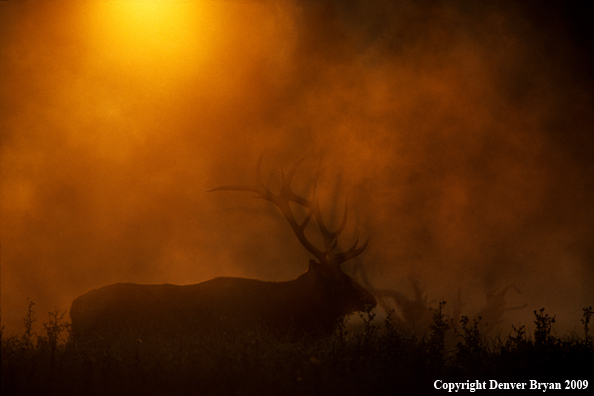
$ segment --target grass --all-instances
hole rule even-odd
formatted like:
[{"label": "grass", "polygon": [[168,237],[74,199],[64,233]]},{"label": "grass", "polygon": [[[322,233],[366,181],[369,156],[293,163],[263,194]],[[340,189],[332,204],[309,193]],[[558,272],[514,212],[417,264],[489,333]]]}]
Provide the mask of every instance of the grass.
[{"label": "grass", "polygon": [[262,331],[248,333],[197,335],[175,339],[163,339],[155,335],[141,340],[132,338],[98,339],[81,344],[72,339],[69,324],[59,312],[51,312],[39,335],[33,329],[34,305],[31,301],[24,320],[25,330],[21,335],[8,336],[1,332],[1,395],[305,395],[378,395],[443,393],[448,390],[434,390],[433,384],[438,378],[445,382],[488,381],[493,379],[499,382],[527,382],[532,379],[542,382],[560,382],[565,386],[565,380],[592,380],[594,369],[594,347],[589,325],[593,310],[585,307],[582,321],[584,332],[560,338],[551,334],[555,319],[542,310],[534,311],[536,328],[532,335],[526,334],[525,326],[513,327],[508,337],[488,338],[480,332],[479,323],[462,316],[459,323],[449,322],[443,313],[444,301],[433,312],[433,322],[427,335],[414,334],[402,331],[389,315],[382,324],[376,324],[373,311],[361,314],[361,326],[353,328],[343,321],[338,323],[335,335],[328,337],[283,338]]}]

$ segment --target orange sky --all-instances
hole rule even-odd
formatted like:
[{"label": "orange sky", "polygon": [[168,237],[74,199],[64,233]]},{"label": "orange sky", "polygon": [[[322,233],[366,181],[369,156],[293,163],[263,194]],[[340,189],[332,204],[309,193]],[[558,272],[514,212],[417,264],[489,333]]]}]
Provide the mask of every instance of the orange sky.
[{"label": "orange sky", "polygon": [[513,283],[523,294],[510,293],[510,305],[530,304],[528,309],[513,314],[531,321],[531,310],[544,307],[563,324],[578,325],[582,307],[593,304],[594,257],[593,114],[591,63],[566,23],[547,24],[521,7],[503,9],[495,5],[466,7],[463,2],[429,6],[420,2],[204,1],[166,0],[0,1],[1,286],[2,324],[12,331],[19,331],[29,298],[36,302],[40,321],[54,307],[66,312],[73,298],[93,288],[117,282],[193,284],[217,276],[238,276],[287,281],[305,270],[308,256],[278,213],[266,203],[239,193],[205,193],[218,185],[253,183],[257,157],[264,152],[263,177],[278,187],[280,171],[304,153],[308,155],[295,184],[305,194],[320,157],[325,169],[321,182],[328,214],[348,198],[354,232],[370,238],[370,249],[360,257],[377,287],[393,287],[413,296],[409,278],[418,279],[430,298],[452,300],[461,287],[468,311],[479,310],[488,291]]}]

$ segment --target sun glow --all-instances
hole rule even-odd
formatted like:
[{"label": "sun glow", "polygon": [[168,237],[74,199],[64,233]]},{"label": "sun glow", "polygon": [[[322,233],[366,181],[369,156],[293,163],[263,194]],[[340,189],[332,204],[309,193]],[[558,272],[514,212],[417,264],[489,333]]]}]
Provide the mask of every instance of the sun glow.
[{"label": "sun glow", "polygon": [[94,62],[104,62],[110,67],[127,69],[135,74],[165,77],[169,74],[183,74],[195,69],[207,59],[216,44],[217,19],[210,10],[207,2],[194,1],[154,0],[146,1],[136,0],[99,1],[93,5],[94,9],[89,14],[89,23],[88,30],[93,46],[97,51]]}]

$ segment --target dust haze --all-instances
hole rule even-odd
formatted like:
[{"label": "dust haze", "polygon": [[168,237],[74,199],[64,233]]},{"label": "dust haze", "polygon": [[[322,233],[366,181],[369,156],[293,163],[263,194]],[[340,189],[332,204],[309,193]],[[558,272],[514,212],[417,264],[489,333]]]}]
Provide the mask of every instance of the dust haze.
[{"label": "dust haze", "polygon": [[[21,331],[28,298],[35,302],[38,320],[54,309],[66,311],[75,297],[91,289],[118,282],[191,284],[219,276],[240,276],[273,281],[290,280],[306,270],[308,255],[273,205],[241,192],[205,192],[221,185],[254,183],[257,158],[263,153],[262,177],[273,189],[278,188],[282,172],[302,155],[307,155],[295,178],[295,191],[312,194],[312,179],[321,160],[322,207],[329,219],[349,201],[349,231],[340,245],[347,249],[357,235],[370,241],[368,250],[358,258],[376,287],[396,289],[413,297],[411,281],[418,281],[430,301],[452,301],[460,290],[464,312],[471,314],[484,306],[487,293],[512,284],[523,293],[508,293],[509,306],[528,304],[527,308],[505,313],[511,323],[532,322],[532,310],[544,307],[557,317],[556,329],[578,326],[582,307],[594,304],[594,114],[591,45],[566,9],[542,3],[471,2],[379,1],[162,1],[170,9],[133,14],[140,1],[12,1],[0,2],[1,286],[2,323],[9,331]],[[152,20],[171,11],[163,21]]]}]

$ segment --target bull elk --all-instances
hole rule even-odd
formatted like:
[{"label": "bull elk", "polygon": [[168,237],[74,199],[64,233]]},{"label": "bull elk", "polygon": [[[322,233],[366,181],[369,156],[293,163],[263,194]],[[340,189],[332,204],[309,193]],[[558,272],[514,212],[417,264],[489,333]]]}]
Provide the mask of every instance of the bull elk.
[{"label": "bull elk", "polygon": [[[155,334],[161,336],[169,336],[214,331],[246,330],[263,327],[275,332],[302,334],[316,332],[331,333],[339,319],[353,312],[376,306],[374,296],[341,270],[341,264],[361,254],[368,245],[358,246],[358,239],[347,251],[337,252],[338,238],[346,226],[348,210],[346,206],[341,224],[335,231],[330,231],[323,222],[318,198],[308,199],[295,194],[290,186],[297,167],[303,161],[303,157],[294,163],[283,177],[282,185],[278,194],[272,193],[260,180],[261,157],[258,162],[256,184],[251,186],[227,186],[215,188],[209,191],[247,191],[273,203],[285,217],[300,242],[317,260],[310,259],[307,271],[294,280],[279,282],[230,277],[219,277],[198,284],[186,285],[117,283],[87,292],[74,300],[70,310],[74,339],[86,339],[96,336],[106,337],[127,334]],[[305,236],[305,229],[313,218],[323,239],[324,248],[318,248]],[[306,214],[302,222],[296,219],[291,203],[305,208]]]}]

